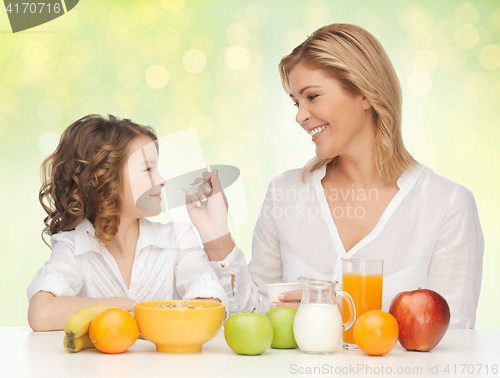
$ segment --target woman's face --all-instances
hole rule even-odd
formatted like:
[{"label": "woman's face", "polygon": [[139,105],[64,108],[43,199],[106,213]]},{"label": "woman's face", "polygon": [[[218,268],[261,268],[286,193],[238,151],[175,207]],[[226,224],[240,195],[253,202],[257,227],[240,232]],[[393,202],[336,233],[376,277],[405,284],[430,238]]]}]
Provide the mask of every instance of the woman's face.
[{"label": "woman's face", "polygon": [[122,195],[122,215],[126,215],[135,218],[157,215],[161,212],[161,190],[165,183],[165,179],[158,173],[158,156],[155,144],[149,137],[141,135],[137,137],[130,143],[127,162],[124,167],[124,187]]},{"label": "woman's face", "polygon": [[316,145],[316,155],[323,159],[331,158],[341,155],[350,155],[365,151],[371,143],[373,149],[373,140],[375,133],[375,128],[372,120],[371,103],[361,95],[354,96],[344,91],[337,80],[327,75],[320,69],[310,69],[299,63],[289,74],[290,96],[298,107],[296,119],[303,129],[311,135],[313,141]]}]

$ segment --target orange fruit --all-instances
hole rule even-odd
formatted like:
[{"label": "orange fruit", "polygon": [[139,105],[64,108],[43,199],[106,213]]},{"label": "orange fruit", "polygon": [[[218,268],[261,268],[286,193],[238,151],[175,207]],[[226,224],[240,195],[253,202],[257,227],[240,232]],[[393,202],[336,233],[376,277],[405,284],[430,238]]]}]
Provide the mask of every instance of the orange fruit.
[{"label": "orange fruit", "polygon": [[399,327],[397,321],[394,316],[387,312],[380,310],[371,310],[360,316],[355,323],[353,333],[355,342],[361,350],[368,354],[377,356],[385,354],[389,352],[393,349],[397,342],[399,334]]},{"label": "orange fruit", "polygon": [[92,320],[89,330],[89,337],[96,348],[101,351],[107,353],[119,353],[123,352],[133,345],[139,336],[139,328],[135,319],[129,312],[119,308],[113,308],[105,311]]}]

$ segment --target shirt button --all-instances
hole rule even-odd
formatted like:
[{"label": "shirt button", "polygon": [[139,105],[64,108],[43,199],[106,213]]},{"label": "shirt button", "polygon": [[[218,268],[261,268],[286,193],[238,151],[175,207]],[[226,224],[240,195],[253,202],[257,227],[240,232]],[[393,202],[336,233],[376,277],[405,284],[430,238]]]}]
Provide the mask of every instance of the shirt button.
[{"label": "shirt button", "polygon": [[223,262],[221,263],[221,267],[225,267],[226,264]]},{"label": "shirt button", "polygon": [[336,278],[335,283],[339,283],[339,279],[337,279]]},{"label": "shirt button", "polygon": [[341,260],[345,259],[343,258],[345,257],[340,257]]}]

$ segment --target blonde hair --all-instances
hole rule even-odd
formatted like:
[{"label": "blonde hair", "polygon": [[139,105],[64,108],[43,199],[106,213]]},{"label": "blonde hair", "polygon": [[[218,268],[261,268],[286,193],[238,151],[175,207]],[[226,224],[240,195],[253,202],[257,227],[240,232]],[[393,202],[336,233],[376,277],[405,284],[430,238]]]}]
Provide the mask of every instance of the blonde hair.
[{"label": "blonde hair", "polygon": [[[376,128],[375,154],[374,160],[377,171],[385,181],[398,177],[412,165],[417,163],[404,146],[401,132],[402,114],[402,93],[397,75],[385,51],[377,39],[367,31],[359,26],[348,24],[331,24],[317,30],[289,54],[282,59],[279,65],[279,69],[282,83],[286,92],[290,93],[289,78],[290,71],[299,63],[309,68],[320,69],[328,75],[338,80],[341,86],[348,94],[366,96],[373,108],[373,115]],[[337,162],[337,157],[325,159],[315,157],[304,166],[302,173],[302,181],[308,172],[314,171],[326,165],[334,166]]]}]

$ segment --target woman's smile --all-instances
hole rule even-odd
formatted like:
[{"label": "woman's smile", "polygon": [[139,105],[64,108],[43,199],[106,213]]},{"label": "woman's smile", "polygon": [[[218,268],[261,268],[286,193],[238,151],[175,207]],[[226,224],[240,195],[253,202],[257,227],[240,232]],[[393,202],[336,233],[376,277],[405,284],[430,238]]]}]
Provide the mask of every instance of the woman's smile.
[{"label": "woman's smile", "polygon": [[313,127],[310,129],[305,130],[312,136],[312,141],[315,141],[319,136],[329,125],[328,123],[320,126]]}]

